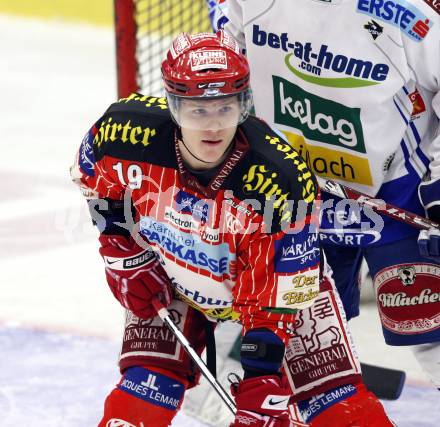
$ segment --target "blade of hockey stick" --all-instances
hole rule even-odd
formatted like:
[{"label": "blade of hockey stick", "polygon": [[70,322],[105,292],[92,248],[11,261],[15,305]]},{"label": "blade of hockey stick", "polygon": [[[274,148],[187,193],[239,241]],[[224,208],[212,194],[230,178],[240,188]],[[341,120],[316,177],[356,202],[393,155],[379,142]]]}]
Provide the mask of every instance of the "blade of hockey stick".
[{"label": "blade of hockey stick", "polygon": [[152,302],[152,303],[159,316],[174,334],[187,353],[198,367],[202,373],[232,413],[235,414],[236,410],[235,403],[232,398],[224,389],[221,385],[211,373],[206,365],[192,347],[184,335],[173,321],[169,312],[156,297]]},{"label": "blade of hockey stick", "polygon": [[[368,389],[374,393],[379,399],[392,400],[397,400],[401,395],[406,376],[404,371],[361,363],[361,368],[363,380]],[[238,335],[230,350],[227,357],[240,362],[241,335]]]},{"label": "blade of hockey stick", "polygon": [[397,400],[401,394],[405,383],[406,375],[404,371],[370,365],[361,363],[361,368],[363,380],[368,390],[374,393],[379,399],[392,400]]},{"label": "blade of hockey stick", "polygon": [[440,224],[437,223],[427,218],[415,214],[395,206],[384,201],[370,196],[331,180],[326,180],[324,185],[321,187],[323,191],[337,196],[341,198],[350,199],[356,201],[359,205],[371,207],[374,210],[379,213],[390,217],[419,229],[426,230],[432,228],[440,230]]}]

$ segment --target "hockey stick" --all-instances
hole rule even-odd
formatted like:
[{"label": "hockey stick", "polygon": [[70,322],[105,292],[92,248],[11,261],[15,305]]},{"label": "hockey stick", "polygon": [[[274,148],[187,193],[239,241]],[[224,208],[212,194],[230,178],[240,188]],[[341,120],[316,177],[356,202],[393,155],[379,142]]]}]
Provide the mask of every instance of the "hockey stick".
[{"label": "hockey stick", "polygon": [[370,207],[377,212],[422,230],[435,229],[440,230],[440,224],[437,223],[427,218],[415,214],[395,206],[384,201],[367,195],[351,188],[343,185],[331,180],[326,180],[325,184],[321,187],[323,191],[337,196],[341,198],[350,199],[356,201],[359,205]]},{"label": "hockey stick", "polygon": [[185,336],[173,321],[169,312],[168,311],[157,298],[153,298],[152,303],[159,316],[172,332],[188,354],[201,371],[202,373],[223,401],[228,407],[231,412],[235,415],[236,409],[234,401],[212,374],[204,362],[191,346]]}]

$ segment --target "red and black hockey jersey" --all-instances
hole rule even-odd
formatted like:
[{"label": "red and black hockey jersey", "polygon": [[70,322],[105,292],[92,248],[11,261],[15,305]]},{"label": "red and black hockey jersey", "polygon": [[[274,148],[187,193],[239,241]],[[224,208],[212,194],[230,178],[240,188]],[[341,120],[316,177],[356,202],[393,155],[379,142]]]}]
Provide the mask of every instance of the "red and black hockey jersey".
[{"label": "red and black hockey jersey", "polygon": [[310,306],[319,293],[319,269],[320,255],[315,204],[318,194],[317,184],[302,158],[261,120],[251,116],[237,130],[234,148],[207,186],[203,186],[184,166],[177,147],[179,132],[170,116],[165,99],[134,94],[112,105],[96,123],[83,140],[71,174],[87,198],[103,198],[126,201],[136,209],[136,224],[127,220],[127,227],[138,230],[158,254],[175,288],[176,295],[214,319],[241,321],[246,328],[266,327],[283,336],[277,328],[283,320],[290,321],[295,310]]}]

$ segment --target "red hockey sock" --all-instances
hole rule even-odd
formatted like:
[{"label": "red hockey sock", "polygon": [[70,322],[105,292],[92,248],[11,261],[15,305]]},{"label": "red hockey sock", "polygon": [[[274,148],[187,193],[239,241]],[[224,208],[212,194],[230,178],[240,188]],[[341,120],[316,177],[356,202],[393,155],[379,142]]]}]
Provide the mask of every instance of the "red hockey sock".
[{"label": "red hockey sock", "polygon": [[185,390],[188,384],[186,380],[168,371],[159,368],[139,367],[133,367],[126,370],[119,383],[106,398],[104,409],[104,416],[97,427],[110,427],[114,425],[121,425],[133,427],[166,427],[170,425],[172,420],[182,405]]},{"label": "red hockey sock", "polygon": [[387,416],[382,405],[375,395],[367,390],[364,384],[353,385],[349,384],[328,391],[298,404],[304,419],[308,422],[310,427],[333,427],[336,425],[339,427],[390,427],[394,425]]}]

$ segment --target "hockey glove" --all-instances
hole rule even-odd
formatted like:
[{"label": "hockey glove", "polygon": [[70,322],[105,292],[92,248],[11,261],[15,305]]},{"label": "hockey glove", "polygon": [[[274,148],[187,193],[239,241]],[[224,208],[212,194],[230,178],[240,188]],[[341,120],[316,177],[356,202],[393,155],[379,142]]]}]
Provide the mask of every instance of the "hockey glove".
[{"label": "hockey glove", "polygon": [[[419,186],[419,197],[421,202],[425,208],[428,218],[440,224],[440,177],[426,182],[422,182]],[[420,254],[425,257],[431,258],[440,263],[440,231],[433,228],[429,230],[422,230],[419,234],[418,242]]]},{"label": "hockey glove", "polygon": [[283,384],[278,375],[268,375],[266,376],[254,377],[231,384],[231,392],[235,399],[237,409],[234,422],[229,427],[242,427],[246,426],[259,427],[290,427],[290,419],[288,409],[288,404],[292,393],[290,388],[287,384]]},{"label": "hockey glove", "polygon": [[387,416],[382,405],[375,395],[367,390],[364,384],[353,385],[349,384],[347,385],[338,387],[298,403],[298,407],[303,417],[303,421],[307,422],[310,427],[342,427],[390,427],[395,425]]},{"label": "hockey glove", "polygon": [[145,319],[154,317],[157,313],[151,303],[152,298],[157,296],[166,307],[170,304],[172,297],[171,283],[166,273],[151,248],[143,249],[133,239],[129,240],[122,236],[112,235],[101,235],[99,239],[101,244],[100,253],[104,260],[107,281],[113,294],[123,307],[129,310],[139,317]]}]

